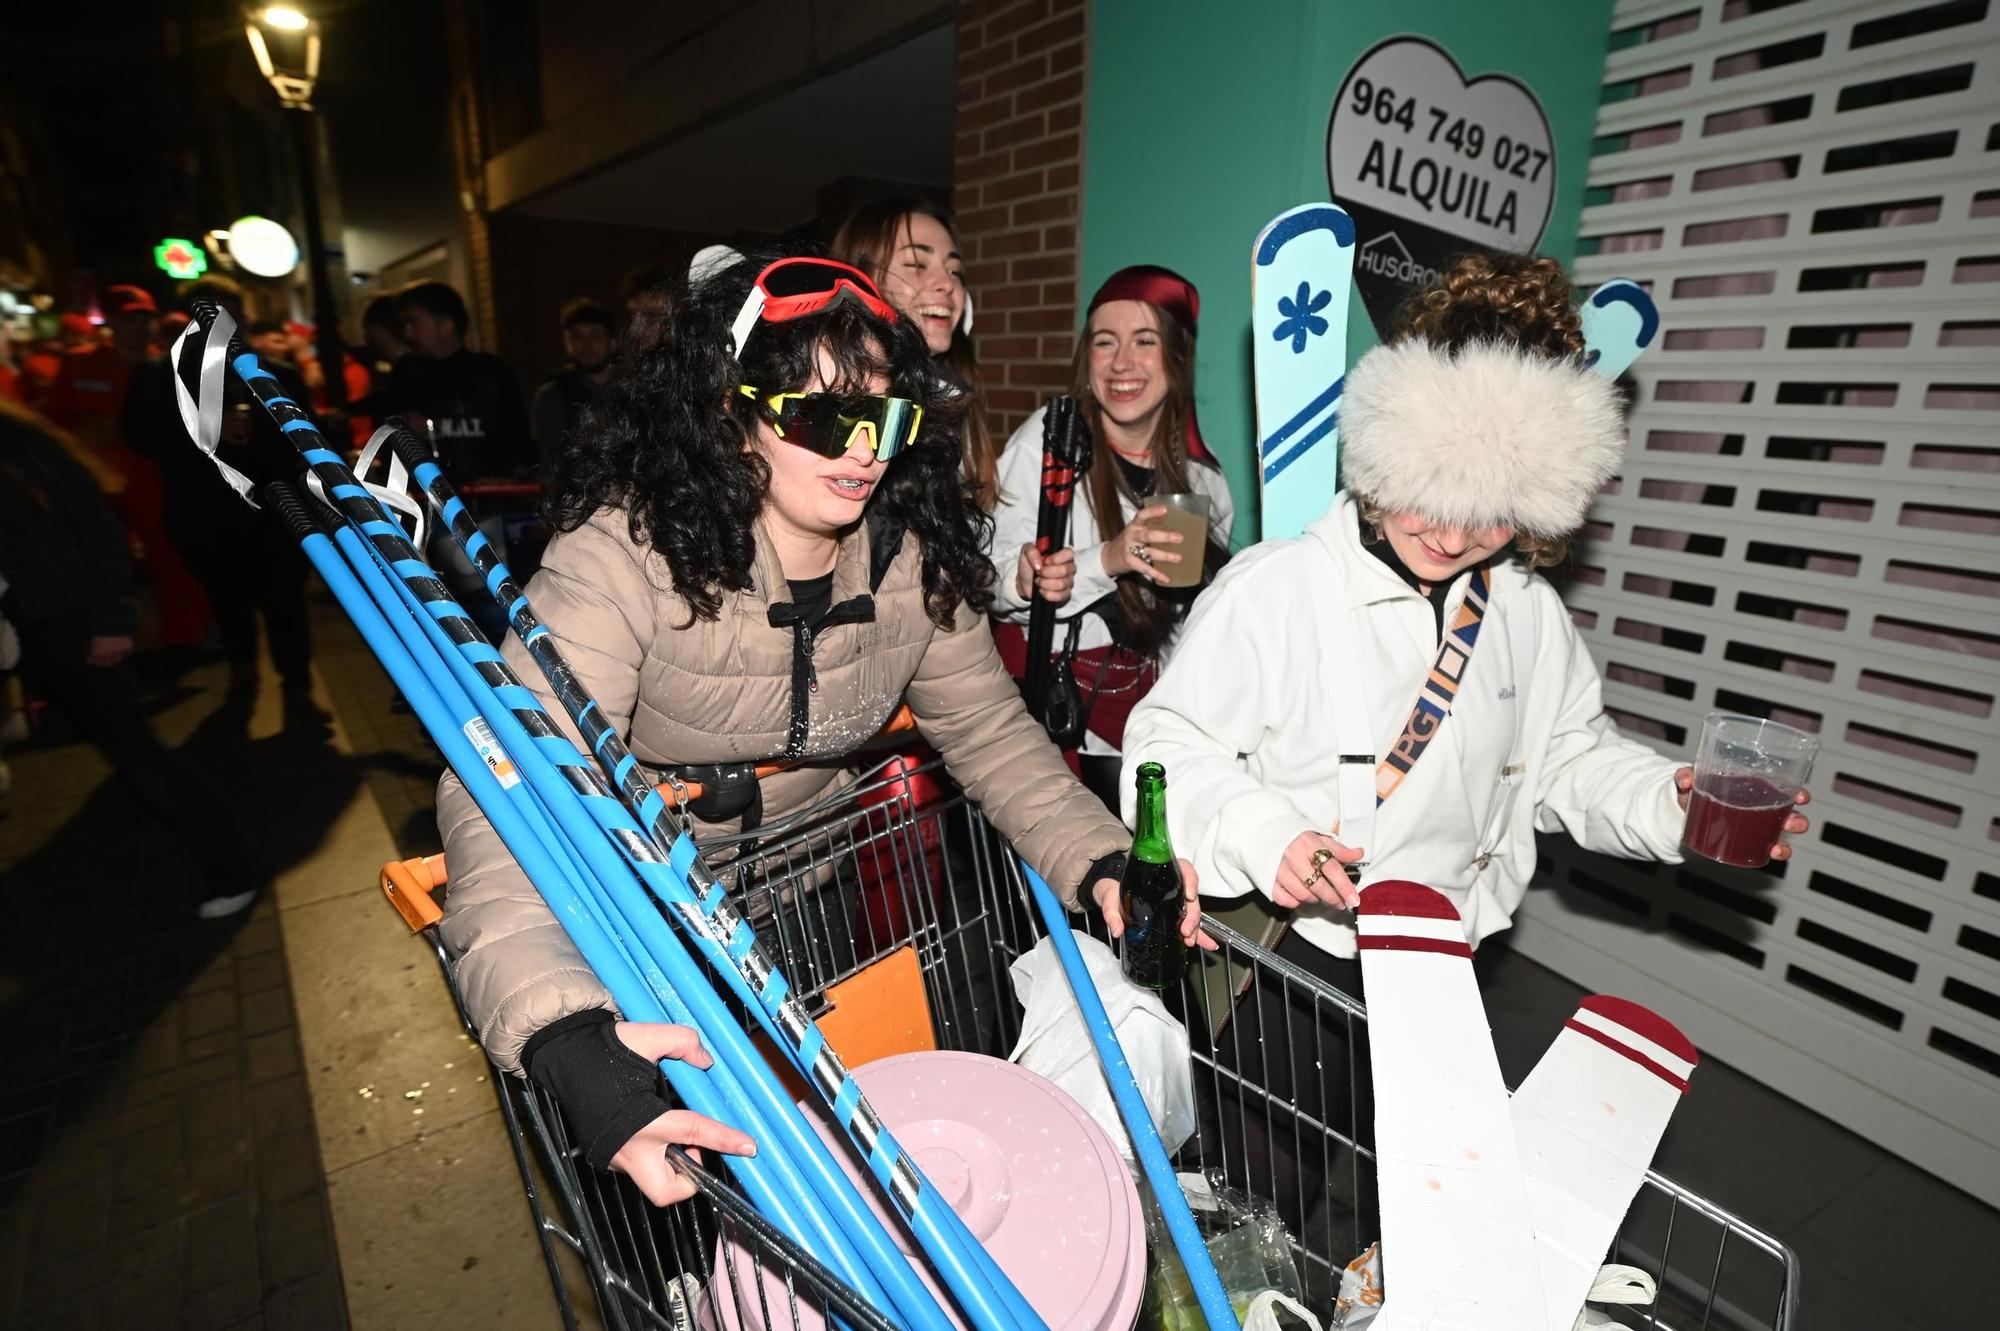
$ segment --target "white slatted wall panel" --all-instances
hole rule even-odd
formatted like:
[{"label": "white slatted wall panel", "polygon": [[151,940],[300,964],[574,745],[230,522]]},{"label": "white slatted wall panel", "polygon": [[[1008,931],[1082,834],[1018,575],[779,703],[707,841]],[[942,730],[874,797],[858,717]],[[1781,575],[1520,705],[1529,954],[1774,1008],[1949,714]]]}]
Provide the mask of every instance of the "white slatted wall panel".
[{"label": "white slatted wall panel", "polygon": [[1607,678],[1606,700],[1626,727],[1683,756],[1710,708],[1764,713],[1820,732],[1813,828],[1781,873],[1643,865],[1589,856],[1550,838],[1543,868],[1558,890],[1533,893],[1517,937],[1522,951],[1587,985],[1660,1005],[1708,1051],[1985,1198],[2000,1204],[2000,427],[2000,0],[1923,4],[1818,0],[1624,0],[1618,5],[1578,273],[1585,288],[1617,274],[1647,282],[1661,309],[1665,339],[1640,362],[1628,466],[1598,504],[1566,595]]}]

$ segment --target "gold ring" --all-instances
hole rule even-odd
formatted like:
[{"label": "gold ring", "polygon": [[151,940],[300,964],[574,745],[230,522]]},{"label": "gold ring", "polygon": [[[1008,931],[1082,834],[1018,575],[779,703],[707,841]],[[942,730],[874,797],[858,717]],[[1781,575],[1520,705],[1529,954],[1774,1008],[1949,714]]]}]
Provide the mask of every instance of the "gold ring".
[{"label": "gold ring", "polygon": [[1323,848],[1314,852],[1311,859],[1316,875],[1327,862],[1335,858],[1334,851]]}]

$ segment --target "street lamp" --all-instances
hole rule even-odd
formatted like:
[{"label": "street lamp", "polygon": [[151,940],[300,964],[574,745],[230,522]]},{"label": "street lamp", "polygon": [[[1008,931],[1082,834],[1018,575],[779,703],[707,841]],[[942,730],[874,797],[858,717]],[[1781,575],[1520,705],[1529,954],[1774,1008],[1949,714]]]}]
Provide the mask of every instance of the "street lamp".
[{"label": "street lamp", "polygon": [[245,9],[246,33],[260,72],[272,86],[288,116],[301,193],[312,288],[316,342],[327,400],[336,408],[346,407],[344,352],[327,262],[319,195],[314,130],[310,100],[319,73],[321,44],[319,22],[292,5],[275,4]]},{"label": "street lamp", "polygon": [[318,75],[321,47],[319,23],[291,5],[270,5],[245,11],[246,31],[261,74],[274,87],[284,106],[310,110],[310,97]]}]

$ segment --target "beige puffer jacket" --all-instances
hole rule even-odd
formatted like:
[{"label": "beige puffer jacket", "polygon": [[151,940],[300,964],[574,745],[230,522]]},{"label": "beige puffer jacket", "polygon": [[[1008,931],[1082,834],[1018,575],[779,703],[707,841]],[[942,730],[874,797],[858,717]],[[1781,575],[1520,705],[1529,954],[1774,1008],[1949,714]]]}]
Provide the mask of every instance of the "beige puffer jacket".
[{"label": "beige puffer jacket", "polygon": [[[1074,894],[1093,861],[1129,845],[1129,833],[1069,773],[1000,664],[985,617],[961,607],[951,630],[941,630],[924,614],[919,542],[907,537],[871,597],[869,536],[859,529],[840,544],[829,618],[808,646],[817,688],[794,690],[796,632],[771,622],[774,603],[784,620],[790,589],[764,531],[758,530],[752,590],[725,595],[717,620],[691,623],[660,556],[630,540],[623,512],[606,511],[552,541],[527,592],[583,684],[641,763],[653,768],[780,758],[838,759],[873,737],[906,699],[924,736],[988,819],[1060,893]],[[439,786],[438,819],[451,874],[441,933],[486,1052],[517,1074],[521,1049],[533,1032],[575,1011],[616,1006],[455,775],[448,771]],[[806,804],[844,776],[837,764],[796,767],[761,783],[766,822]],[[576,733],[517,640],[508,639],[505,658],[574,740]]]}]

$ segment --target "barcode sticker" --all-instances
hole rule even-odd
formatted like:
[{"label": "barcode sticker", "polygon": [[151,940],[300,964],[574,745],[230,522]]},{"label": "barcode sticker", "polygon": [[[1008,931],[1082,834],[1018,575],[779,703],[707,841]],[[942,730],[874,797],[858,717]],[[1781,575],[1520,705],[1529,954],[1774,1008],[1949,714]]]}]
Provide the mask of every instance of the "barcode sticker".
[{"label": "barcode sticker", "polygon": [[511,761],[502,748],[489,724],[481,717],[475,717],[464,723],[463,732],[504,788],[510,788],[519,783],[521,778]]}]

